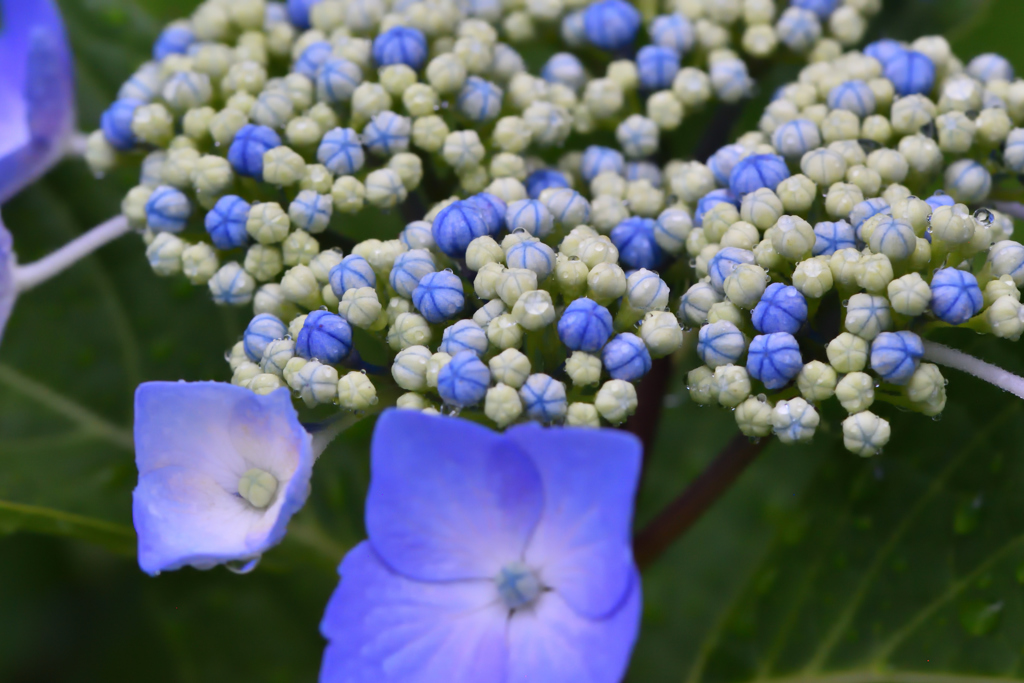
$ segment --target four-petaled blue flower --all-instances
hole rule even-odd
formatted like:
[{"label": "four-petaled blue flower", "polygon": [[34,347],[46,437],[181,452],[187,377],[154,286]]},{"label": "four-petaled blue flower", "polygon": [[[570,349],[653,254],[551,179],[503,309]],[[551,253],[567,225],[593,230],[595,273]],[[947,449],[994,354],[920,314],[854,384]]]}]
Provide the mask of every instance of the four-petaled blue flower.
[{"label": "four-petaled blue flower", "polygon": [[203,570],[225,562],[248,562],[250,567],[259,556],[282,539],[291,516],[301,508],[308,495],[314,457],[310,436],[300,424],[288,390],[281,389],[264,396],[234,385],[212,382],[150,382],[140,385],[135,396],[135,448],[139,479],[133,495],[133,519],[138,538],[138,560],[142,570],[152,575],[190,565]]},{"label": "four-petaled blue flower", "polygon": [[352,329],[348,322],[339,315],[323,310],[316,310],[307,316],[296,340],[295,351],[299,356],[308,359],[315,359],[327,364],[336,364],[348,357],[353,348]]},{"label": "four-petaled blue flower", "polygon": [[388,411],[378,420],[371,452],[371,483],[365,508],[368,540],[349,552],[338,570],[342,577],[320,625],[329,642],[320,673],[321,683],[474,683],[508,681],[611,683],[622,680],[639,626],[641,585],[631,552],[632,507],[639,476],[641,450],[637,438],[618,430],[547,429],[534,425],[515,426],[501,435],[470,422],[406,411]]},{"label": "four-petaled blue flower", "polygon": [[882,332],[872,341],[870,357],[871,368],[881,376],[885,381],[893,384],[902,385],[908,382],[916,371],[924,352],[922,340],[917,334],[909,331],[899,331],[897,332]]},{"label": "four-petaled blue flower", "polygon": [[932,294],[930,306],[933,313],[942,321],[952,325],[959,325],[966,322],[981,311],[984,299],[976,278],[972,273],[953,268],[942,268],[934,273],[930,286]]},{"label": "four-petaled blue flower", "polygon": [[804,365],[796,338],[786,332],[776,332],[768,334],[755,336],[748,349],[747,369],[751,376],[760,381],[770,390],[780,389],[796,377]]},{"label": "four-petaled blue flower", "polygon": [[604,346],[612,332],[612,318],[608,309],[588,298],[581,298],[573,301],[566,307],[557,325],[558,336],[567,349],[594,353]]},{"label": "four-petaled blue flower", "polygon": [[761,333],[786,332],[794,335],[807,319],[808,309],[806,298],[793,286],[780,283],[772,283],[766,289],[760,300],[752,311],[752,322],[755,328]]},{"label": "four-petaled blue flower", "polygon": [[53,0],[3,0],[0,28],[0,64],[3,68],[0,80],[0,205],[37,179],[62,158],[65,152],[65,142],[75,126],[75,109],[74,74],[70,49],[59,10]]}]

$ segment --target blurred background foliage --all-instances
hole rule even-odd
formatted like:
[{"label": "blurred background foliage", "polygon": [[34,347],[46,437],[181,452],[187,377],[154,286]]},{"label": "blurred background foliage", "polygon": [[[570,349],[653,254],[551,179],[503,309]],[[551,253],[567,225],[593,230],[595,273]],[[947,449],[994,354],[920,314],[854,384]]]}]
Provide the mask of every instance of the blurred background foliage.
[{"label": "blurred background foliage", "polygon": [[[244,328],[245,311],[216,308],[202,289],[151,274],[139,239],[129,236],[19,300],[0,351],[0,680],[10,683],[45,681],[313,681],[323,648],[316,626],[336,579],[335,567],[345,550],[360,539],[371,424],[360,424],[335,443],[318,464],[311,502],[292,524],[292,534],[249,576],[187,570],[149,579],[135,566],[129,502],[135,478],[131,446],[132,393],[138,382],[157,379],[229,379],[223,355]],[[716,681],[971,683],[1024,678],[1024,404],[964,375],[949,372],[949,405],[941,421],[893,412],[893,440],[881,456],[865,462],[844,451],[839,434],[823,429],[806,448],[770,447],[715,508],[645,575],[646,613],[629,680],[646,683]],[[91,131],[122,80],[142,61],[162,24],[190,11],[196,0],[60,0],[77,59],[80,126]],[[120,197],[134,183],[129,171],[97,181],[79,161],[67,161],[3,209],[22,261],[35,259],[118,211]],[[873,23],[872,35],[909,39],[936,32],[946,35],[961,58],[997,50],[1024,72],[1024,3],[1019,0],[885,0],[886,10]],[[695,357],[678,366],[641,495],[638,524],[648,520],[686,485],[734,433],[731,414],[690,404],[682,380]],[[952,330],[944,340],[1020,373],[1024,372],[1024,346]],[[795,65],[770,70],[734,132],[751,126],[773,87],[795,76]],[[695,117],[683,134],[691,150],[711,112]]]}]

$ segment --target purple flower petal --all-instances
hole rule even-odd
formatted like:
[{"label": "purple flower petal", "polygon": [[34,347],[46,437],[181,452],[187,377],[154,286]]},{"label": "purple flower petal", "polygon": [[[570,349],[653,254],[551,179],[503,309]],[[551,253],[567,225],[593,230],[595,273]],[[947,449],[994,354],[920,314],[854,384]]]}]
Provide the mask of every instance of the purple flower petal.
[{"label": "purple flower petal", "polygon": [[[138,537],[139,564],[144,571],[153,574],[190,565],[205,569],[226,561],[255,558],[282,539],[291,516],[302,507],[308,494],[313,460],[310,437],[300,424],[288,392],[281,390],[261,397],[246,389],[223,383],[149,382],[136,391],[134,432],[139,480],[133,495],[133,517]],[[267,508],[255,508],[238,494],[240,478],[251,469],[265,470],[276,479],[279,485]]]},{"label": "purple flower petal", "polygon": [[629,577],[628,592],[612,614],[602,620],[591,620],[579,616],[557,592],[545,593],[534,609],[514,613],[509,625],[509,668],[507,681],[538,683],[618,683],[624,676],[639,628],[642,601],[639,575],[635,571]]},{"label": "purple flower petal", "polygon": [[468,421],[427,415],[413,411],[393,410],[384,413],[377,422],[372,445],[372,478],[366,505],[366,527],[374,549],[390,567],[408,577],[425,581],[442,581],[462,579],[493,579],[504,565],[520,559],[543,508],[543,494],[540,476],[530,459],[502,435]]},{"label": "purple flower petal", "polygon": [[40,176],[62,157],[65,137],[72,131],[75,119],[73,72],[70,49],[59,10],[52,0],[0,0],[3,22],[0,32],[0,101],[3,105],[0,109],[0,203],[4,202]]},{"label": "purple flower petal", "polygon": [[321,632],[329,641],[320,672],[320,683],[476,683],[504,681],[507,656],[506,633],[508,616],[491,581],[462,581],[431,583],[410,580],[388,568],[374,551],[369,542],[364,542],[349,552],[340,566],[341,582],[331,598],[320,626]]},{"label": "purple flower petal", "polygon": [[596,430],[566,428],[544,429],[536,425],[524,425],[507,430],[506,435],[533,459],[543,481],[545,505],[543,513],[527,549],[525,564],[539,569],[542,583],[556,590],[579,615],[592,618],[604,617],[620,603],[635,571],[631,545],[631,534],[633,503],[639,478],[642,450],[639,440],[631,434],[612,429]]}]

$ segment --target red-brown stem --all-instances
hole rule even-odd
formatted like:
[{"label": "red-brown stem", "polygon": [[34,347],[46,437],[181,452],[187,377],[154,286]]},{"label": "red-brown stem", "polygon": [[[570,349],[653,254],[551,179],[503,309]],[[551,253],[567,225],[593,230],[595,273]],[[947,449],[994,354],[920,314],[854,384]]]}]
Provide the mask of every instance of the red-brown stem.
[{"label": "red-brown stem", "polygon": [[634,537],[634,557],[641,570],[650,566],[681,536],[700,519],[703,514],[725,493],[739,476],[756,458],[768,443],[768,438],[753,442],[741,434],[737,434],[715,458],[709,466],[673,501]]}]

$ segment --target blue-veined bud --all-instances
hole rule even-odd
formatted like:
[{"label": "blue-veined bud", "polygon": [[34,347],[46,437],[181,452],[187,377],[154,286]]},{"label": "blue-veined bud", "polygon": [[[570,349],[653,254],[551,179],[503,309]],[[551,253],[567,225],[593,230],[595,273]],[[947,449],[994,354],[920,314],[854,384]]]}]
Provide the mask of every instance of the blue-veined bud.
[{"label": "blue-veined bud", "polygon": [[768,334],[755,336],[751,342],[748,351],[747,368],[751,376],[761,381],[767,388],[772,390],[781,388],[795,378],[803,366],[799,345],[791,334],[784,332],[776,332]]},{"label": "blue-veined bud", "polygon": [[891,434],[889,422],[866,410],[851,415],[842,422],[844,446],[851,452],[862,457],[868,457],[878,454],[888,442]]},{"label": "blue-veined bud", "polygon": [[920,337],[911,331],[904,331],[894,332],[881,332],[872,343],[870,359],[871,367],[883,380],[890,383],[900,385],[907,383],[916,370],[924,351]]},{"label": "blue-veined bud", "polygon": [[273,374],[283,378],[285,368],[290,360],[295,357],[295,344],[293,340],[286,338],[282,339],[275,339],[268,342],[264,348],[262,357],[259,362],[263,372]]},{"label": "blue-veined bud", "polygon": [[930,307],[933,313],[941,320],[952,325],[962,324],[981,311],[983,304],[983,296],[975,276],[971,273],[953,268],[941,268],[933,274],[931,284],[931,298]]},{"label": "blue-veined bud", "polygon": [[427,388],[426,379],[427,365],[432,353],[426,347],[415,345],[401,350],[397,355],[391,367],[391,374],[398,386],[408,391],[422,391]]},{"label": "blue-veined bud", "polygon": [[188,245],[181,239],[169,232],[163,232],[156,234],[153,240],[146,248],[146,256],[155,274],[162,276],[176,275],[182,271],[182,255]]},{"label": "blue-veined bud", "polygon": [[980,202],[987,198],[992,187],[992,176],[986,168],[972,159],[961,159],[954,162],[947,167],[944,178],[944,190],[958,201],[970,204]]},{"label": "blue-veined bud", "polygon": [[565,385],[545,374],[538,373],[530,375],[518,391],[526,413],[529,418],[545,423],[549,423],[564,417],[567,410],[567,405]]},{"label": "blue-veined bud", "polygon": [[771,417],[773,431],[782,443],[789,444],[808,441],[812,438],[820,420],[817,411],[802,398],[796,398],[786,401],[779,401],[772,410]]},{"label": "blue-veined bud", "polygon": [[311,408],[319,404],[333,403],[338,397],[338,387],[339,381],[338,372],[333,366],[323,364],[316,360],[310,360],[293,375],[289,385],[298,392],[300,397],[307,406]]},{"label": "blue-veined bud", "polygon": [[863,411],[870,407],[874,401],[875,380],[869,375],[863,372],[850,372],[842,377],[836,385],[835,394],[841,405],[851,414]]}]

